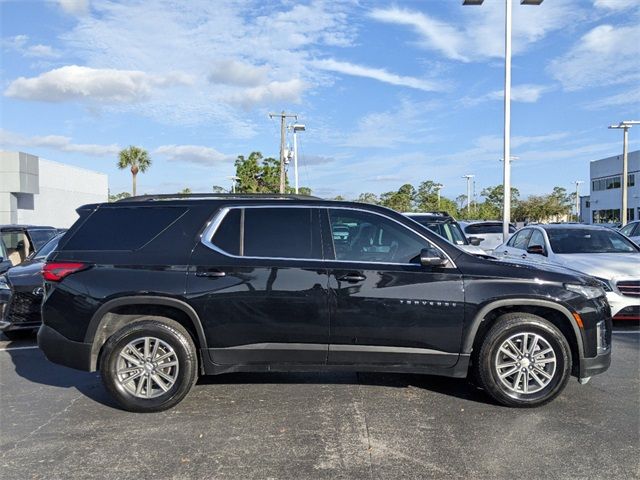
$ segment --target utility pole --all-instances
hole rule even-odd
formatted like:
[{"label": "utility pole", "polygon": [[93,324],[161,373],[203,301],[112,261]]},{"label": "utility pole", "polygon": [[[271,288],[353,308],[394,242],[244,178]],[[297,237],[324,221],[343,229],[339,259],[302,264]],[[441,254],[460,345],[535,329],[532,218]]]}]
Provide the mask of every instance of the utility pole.
[{"label": "utility pole", "polygon": [[575,202],[576,220],[579,224],[580,222],[580,206],[579,185],[585,182],[581,181],[575,181],[575,194],[576,198]]},{"label": "utility pole", "polygon": [[286,140],[286,118],[290,117],[297,120],[297,114],[288,114],[283,111],[280,113],[269,113],[269,118],[280,117],[281,126],[280,139],[280,180],[279,193],[284,195],[286,183],[285,178],[286,173],[285,170],[285,164],[286,160],[285,156]]},{"label": "utility pole", "polygon": [[640,121],[631,121],[623,121],[616,125],[612,125],[607,128],[612,129],[623,129],[623,164],[621,184],[622,192],[622,204],[620,221],[621,219],[621,228],[627,224],[628,188],[628,130],[634,125],[640,125]]},{"label": "utility pole", "polygon": [[471,209],[471,194],[472,196],[471,187],[471,181],[475,176],[476,175],[471,175],[470,174],[462,176],[462,178],[466,178],[467,182],[467,211],[468,215],[470,215]]},{"label": "utility pole", "polygon": [[241,178],[237,176],[232,176],[228,177],[232,182],[232,193],[235,194],[236,192],[236,182]]}]

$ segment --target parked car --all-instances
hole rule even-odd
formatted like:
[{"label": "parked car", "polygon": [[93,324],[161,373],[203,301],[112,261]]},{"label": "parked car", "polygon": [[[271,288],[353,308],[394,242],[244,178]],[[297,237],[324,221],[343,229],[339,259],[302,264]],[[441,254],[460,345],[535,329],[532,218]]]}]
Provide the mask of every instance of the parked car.
[{"label": "parked car", "polygon": [[612,229],[600,226],[576,225],[541,225],[526,227],[514,234],[506,244],[498,247],[494,250],[494,255],[510,260],[517,259],[543,264],[553,264],[573,269],[598,278],[605,288],[614,319],[640,320],[640,248],[621,234]]},{"label": "parked car", "polygon": [[4,244],[7,256],[13,266],[17,265],[23,261],[30,255],[40,248],[52,238],[58,234],[57,229],[47,226],[21,225],[0,225],[0,242]]},{"label": "parked car", "polygon": [[17,338],[38,328],[41,324],[41,307],[44,291],[43,285],[42,268],[48,254],[56,248],[61,235],[58,235],[45,244],[41,249],[33,253],[23,262],[7,271],[4,275],[0,275],[0,330],[10,339]]},{"label": "parked car", "polygon": [[479,255],[486,255],[486,252],[478,246],[484,239],[477,237],[473,237],[467,238],[456,220],[446,212],[437,212],[419,213],[407,212],[405,215],[422,225],[428,228],[443,238],[469,253]]},{"label": "parked car", "polygon": [[[491,254],[493,253],[493,249],[503,242],[503,224],[499,221],[473,221],[471,222],[461,221],[460,225],[464,233],[468,237],[476,237],[482,239],[482,242],[480,246],[486,253]],[[516,227],[510,224],[509,229],[510,235],[516,231]]]},{"label": "parked car", "polygon": [[636,221],[630,222],[622,228],[620,229],[620,233],[621,233],[629,238],[633,241],[638,245],[640,245],[640,220]]},{"label": "parked car", "polygon": [[[574,271],[511,264],[470,255],[404,215],[380,206],[282,195],[264,196],[218,194],[198,197],[151,196],[80,207],[79,217],[44,265],[45,292],[38,344],[51,361],[83,370],[99,370],[107,390],[124,409],[142,412],[165,410],[181,402],[199,375],[244,371],[296,371],[337,370],[409,372],[459,377],[473,376],[488,394],[503,404],[516,407],[537,406],[552,400],[563,390],[571,374],[583,381],[606,370],[610,363],[611,317],[604,291],[599,281]],[[333,236],[332,225],[348,225],[346,240]]]}]

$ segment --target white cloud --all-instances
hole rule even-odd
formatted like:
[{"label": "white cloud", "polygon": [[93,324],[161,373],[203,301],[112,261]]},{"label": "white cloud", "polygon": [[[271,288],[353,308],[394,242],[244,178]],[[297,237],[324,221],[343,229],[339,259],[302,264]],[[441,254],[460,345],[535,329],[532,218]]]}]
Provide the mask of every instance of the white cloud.
[{"label": "white cloud", "polygon": [[443,87],[434,82],[414,77],[406,76],[401,76],[387,71],[383,69],[369,67],[331,59],[313,61],[312,65],[320,69],[355,76],[373,79],[381,82],[399,86],[403,86],[426,91],[434,91],[443,90]]},{"label": "white cloud", "polygon": [[594,110],[606,108],[615,107],[618,112],[628,109],[630,113],[637,113],[638,109],[638,105],[640,105],[640,88],[636,87],[632,89],[624,91],[620,93],[600,98],[590,102],[585,105],[587,109]]},{"label": "white cloud", "polygon": [[156,148],[153,153],[165,157],[170,161],[185,162],[208,166],[227,162],[233,159],[233,156],[224,154],[213,148],[209,147],[194,145],[166,145]]},{"label": "white cloud", "polygon": [[0,144],[6,147],[15,147],[19,148],[26,147],[31,147],[46,148],[71,153],[78,153],[93,156],[115,156],[121,148],[115,144],[106,145],[94,144],[83,144],[73,143],[70,137],[57,135],[35,136],[26,136],[2,129],[0,129]]},{"label": "white cloud", "polygon": [[617,27],[610,25],[599,25],[588,32],[564,55],[551,62],[549,69],[553,76],[560,81],[566,90],[576,90],[588,87],[604,86],[617,84],[632,83],[640,82],[640,42],[632,40],[640,38],[640,23],[627,26]]},{"label": "white cloud", "polygon": [[64,12],[73,15],[81,15],[86,14],[89,10],[89,0],[57,0],[60,6]]},{"label": "white cloud", "polygon": [[455,27],[444,22],[435,19],[423,13],[397,7],[391,7],[389,8],[380,8],[372,10],[369,15],[373,19],[383,22],[412,27],[417,34],[422,38],[421,45],[427,48],[437,50],[448,58],[468,62],[467,56],[463,55],[464,47],[464,39],[459,30]]},{"label": "white cloud", "polygon": [[208,78],[211,83],[249,87],[253,87],[261,85],[265,83],[270,69],[266,66],[257,66],[234,60],[222,60],[215,63],[213,68]]},{"label": "white cloud", "polygon": [[[461,7],[455,22],[447,23],[423,12],[396,7],[378,8],[370,11],[370,17],[381,22],[410,27],[417,35],[419,47],[437,52],[449,59],[465,62],[470,61],[483,61],[489,58],[502,58],[504,54],[504,1],[487,1],[480,7]],[[573,23],[585,13],[569,0],[554,0],[535,7],[514,4],[513,13],[513,54],[519,54],[526,50],[529,45],[545,37],[549,32],[560,29]],[[429,3],[425,3],[428,9]]]},{"label": "white cloud", "polygon": [[618,11],[634,8],[638,8],[639,4],[637,0],[594,0],[594,6],[597,8]]},{"label": "white cloud", "polygon": [[335,162],[335,158],[321,155],[306,154],[300,153],[299,158],[300,165],[305,165],[309,166],[316,165],[323,165]]},{"label": "white cloud", "polygon": [[[549,90],[549,87],[542,85],[526,84],[513,86],[511,90],[511,100],[515,102],[530,103],[535,103],[540,99],[543,93]],[[461,101],[464,105],[473,106],[480,104],[486,101],[494,101],[498,100],[502,101],[504,98],[504,90],[501,89],[482,95],[474,97],[464,97]]]},{"label": "white cloud", "polygon": [[60,52],[59,52],[51,46],[41,44],[29,45],[29,37],[26,35],[18,35],[3,41],[2,44],[7,48],[18,52],[26,57],[51,59],[60,57]]},{"label": "white cloud", "polygon": [[154,87],[181,84],[187,82],[184,77],[174,74],[167,76],[153,76],[140,71],[109,69],[100,69],[71,65],[52,70],[31,78],[20,77],[12,82],[3,93],[7,96],[27,100],[54,102],[82,99],[108,103],[138,102],[149,98]]},{"label": "white cloud", "polygon": [[299,79],[292,79],[284,82],[274,81],[267,84],[245,89],[230,96],[229,101],[239,104],[248,109],[258,104],[280,102],[291,102],[296,103],[300,102],[302,93],[305,87],[305,83]]},{"label": "white cloud", "polygon": [[433,109],[433,105],[426,103],[416,103],[406,100],[402,100],[397,108],[387,111],[370,113],[362,117],[357,123],[356,129],[338,142],[343,146],[361,148],[389,148],[408,143],[423,143],[429,140],[429,118],[425,113]]}]

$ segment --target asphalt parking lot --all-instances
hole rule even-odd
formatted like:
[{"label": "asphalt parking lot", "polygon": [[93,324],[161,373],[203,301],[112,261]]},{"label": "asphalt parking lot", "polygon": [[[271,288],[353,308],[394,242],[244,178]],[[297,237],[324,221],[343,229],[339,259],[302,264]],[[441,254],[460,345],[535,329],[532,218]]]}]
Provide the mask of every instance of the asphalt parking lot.
[{"label": "asphalt parking lot", "polygon": [[231,374],[201,379],[190,395],[172,411],[154,414],[133,414],[118,410],[108,397],[97,374],[83,373],[49,363],[30,339],[12,342],[0,337],[0,434],[2,478],[253,478],[620,478],[640,478],[640,330],[635,326],[616,327],[612,368],[583,387],[573,378],[564,393],[552,404],[533,410],[515,410],[493,404],[488,397],[461,380],[416,375],[359,373]]}]

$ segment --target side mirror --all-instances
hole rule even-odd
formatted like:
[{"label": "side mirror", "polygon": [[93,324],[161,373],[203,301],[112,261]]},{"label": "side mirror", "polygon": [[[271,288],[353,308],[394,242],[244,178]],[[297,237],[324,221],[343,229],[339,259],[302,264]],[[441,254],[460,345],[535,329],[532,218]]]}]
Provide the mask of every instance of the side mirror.
[{"label": "side mirror", "polygon": [[529,254],[533,254],[542,255],[546,256],[546,253],[544,247],[540,245],[532,245],[527,248],[527,253]]},{"label": "side mirror", "polygon": [[420,253],[420,261],[421,265],[425,266],[434,267],[440,267],[445,265],[447,261],[437,249],[433,248],[423,248]]},{"label": "side mirror", "polygon": [[468,237],[468,240],[469,244],[475,246],[479,246],[481,242],[482,242],[486,239],[478,237]]}]

